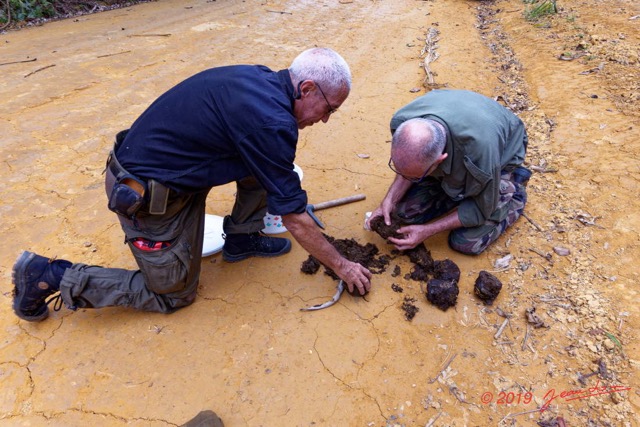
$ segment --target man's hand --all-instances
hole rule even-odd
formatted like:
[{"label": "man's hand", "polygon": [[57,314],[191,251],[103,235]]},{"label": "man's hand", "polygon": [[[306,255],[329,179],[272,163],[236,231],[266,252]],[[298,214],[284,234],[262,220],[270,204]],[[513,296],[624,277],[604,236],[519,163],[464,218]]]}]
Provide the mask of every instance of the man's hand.
[{"label": "man's hand", "polygon": [[371,286],[370,280],[373,274],[365,267],[357,263],[355,263],[343,258],[338,270],[333,271],[344,281],[348,288],[350,293],[353,293],[355,287],[361,295],[363,295],[370,290]]},{"label": "man's hand", "polygon": [[367,230],[371,230],[370,224],[372,220],[379,216],[383,216],[386,225],[391,225],[391,213],[393,209],[393,205],[385,200],[385,199],[378,208],[375,209],[365,223],[365,227]]},{"label": "man's hand", "polygon": [[389,237],[388,241],[395,245],[398,250],[406,250],[414,248],[420,243],[432,236],[440,232],[452,230],[462,227],[462,224],[459,219],[457,209],[433,222],[427,224],[411,225],[401,227],[396,231],[405,237],[397,238]]},{"label": "man's hand", "polygon": [[370,290],[372,273],[366,268],[358,263],[352,262],[341,256],[334,246],[329,243],[321,233],[316,225],[307,212],[299,214],[294,213],[283,216],[283,222],[286,228],[301,245],[308,252],[324,265],[334,271],[346,284],[351,293],[356,288],[360,294],[364,295],[366,291]]},{"label": "man's hand", "polygon": [[383,199],[379,207],[371,213],[372,214],[365,223],[367,229],[370,229],[370,221],[379,216],[383,216],[386,225],[391,225],[391,214],[399,200],[402,198],[412,184],[411,182],[403,178],[399,175],[396,176],[388,191],[386,196]]},{"label": "man's hand", "polygon": [[429,224],[423,225],[412,225],[400,227],[397,232],[405,237],[399,238],[389,237],[388,241],[395,245],[398,250],[406,250],[415,248],[419,244],[434,234],[436,234]]}]

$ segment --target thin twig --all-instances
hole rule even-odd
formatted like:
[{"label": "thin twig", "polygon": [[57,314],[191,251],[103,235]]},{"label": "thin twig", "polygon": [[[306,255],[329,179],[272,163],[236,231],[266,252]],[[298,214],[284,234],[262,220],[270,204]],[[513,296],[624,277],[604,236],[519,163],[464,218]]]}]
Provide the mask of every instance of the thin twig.
[{"label": "thin twig", "polygon": [[509,322],[509,318],[505,318],[505,319],[494,336],[494,339],[498,339],[503,332],[505,328]]},{"label": "thin twig", "polygon": [[555,168],[550,169],[544,168],[546,167],[542,167],[535,165],[529,165],[528,167],[532,170],[536,172],[543,173],[554,173],[558,172],[558,169],[553,169]]},{"label": "thin twig", "polygon": [[509,319],[513,317],[513,314],[505,312],[499,307],[497,307],[496,310],[496,314],[506,319]]},{"label": "thin twig", "polygon": [[129,35],[126,37],[168,37],[172,35],[171,33],[165,33],[163,34],[135,34]]},{"label": "thin twig", "polygon": [[0,66],[5,65],[15,64],[22,63],[33,62],[37,60],[37,58],[33,58],[33,59],[19,61],[15,61],[3,63],[0,63]]},{"label": "thin twig", "polygon": [[523,340],[521,349],[524,351],[526,347],[527,342],[530,334],[530,326],[528,323],[527,326],[525,336]]},{"label": "thin twig", "polygon": [[450,393],[454,395],[459,402],[467,404],[470,404],[470,402],[468,402],[463,398],[458,395],[459,391],[459,389],[455,386],[449,386],[449,389]]},{"label": "thin twig", "polygon": [[291,15],[294,13],[284,11],[268,10],[266,11],[270,13],[287,14]]},{"label": "thin twig", "polygon": [[446,370],[453,361],[457,355],[457,353],[453,355],[445,365],[443,369],[439,372],[437,376],[430,380],[429,379],[429,384],[431,384],[437,381],[438,379]]},{"label": "thin twig", "polygon": [[552,263],[552,255],[548,253],[546,254],[535,248],[529,248],[530,251],[535,253],[549,262]]},{"label": "thin twig", "polygon": [[512,418],[517,416],[522,415],[538,412],[542,411],[541,410],[540,408],[536,409],[513,414],[508,414],[497,424],[499,425],[505,420],[508,418]]},{"label": "thin twig", "polygon": [[132,51],[130,50],[126,50],[128,51],[124,51],[116,53],[101,55],[97,56],[97,58],[102,58],[107,57],[114,56],[122,54],[129,53]]},{"label": "thin twig", "polygon": [[542,232],[544,230],[535,222],[524,212],[523,211],[522,216],[525,217],[538,231]]},{"label": "thin twig", "polygon": [[50,68],[55,66],[55,64],[52,64],[38,69],[32,72],[31,72],[24,76],[25,78],[31,76],[31,75],[43,70]]},{"label": "thin twig", "polygon": [[431,418],[425,426],[426,427],[432,427],[437,420],[442,414],[442,412],[441,412],[436,415],[436,416]]}]

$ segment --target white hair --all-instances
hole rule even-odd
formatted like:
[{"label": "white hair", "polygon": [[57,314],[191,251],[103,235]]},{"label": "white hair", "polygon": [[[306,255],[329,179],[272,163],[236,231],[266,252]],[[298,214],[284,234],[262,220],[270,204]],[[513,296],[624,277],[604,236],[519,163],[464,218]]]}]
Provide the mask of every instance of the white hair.
[{"label": "white hair", "polygon": [[295,58],[289,68],[294,85],[305,80],[312,80],[318,83],[326,91],[334,94],[345,89],[349,92],[351,88],[351,73],[348,65],[344,59],[336,52],[328,48],[312,48],[304,51]]}]

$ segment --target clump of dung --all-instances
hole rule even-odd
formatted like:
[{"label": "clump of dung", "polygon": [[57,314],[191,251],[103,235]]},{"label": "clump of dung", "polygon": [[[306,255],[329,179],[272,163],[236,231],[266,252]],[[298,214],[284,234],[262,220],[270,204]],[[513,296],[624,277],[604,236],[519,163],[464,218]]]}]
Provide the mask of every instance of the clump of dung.
[{"label": "clump of dung", "polygon": [[[374,274],[379,274],[385,271],[390,262],[391,258],[387,255],[379,255],[379,250],[376,245],[369,243],[362,245],[353,239],[336,239],[328,235],[322,234],[329,243],[333,245],[340,254],[350,261],[358,263],[370,270]],[[319,269],[321,263],[313,256],[309,255],[308,259],[302,263],[301,272],[308,274],[315,274]],[[340,280],[339,276],[332,270],[325,267],[325,273],[335,280]],[[362,296],[354,286],[354,293],[348,291],[348,288],[345,284],[345,290],[355,296]]]},{"label": "clump of dung", "polygon": [[301,268],[301,270],[303,273],[311,275],[316,273],[319,269],[321,264],[320,263],[315,257],[310,256],[302,263]]},{"label": "clump of dung", "polygon": [[434,278],[446,281],[455,281],[456,283],[459,281],[461,272],[458,266],[452,260],[448,259],[433,262],[433,276]]},{"label": "clump of dung", "polygon": [[426,282],[431,274],[432,276],[434,269],[434,261],[430,252],[422,242],[414,248],[404,251],[404,254],[408,256],[410,260],[414,265],[407,278],[418,281]]},{"label": "clump of dung", "polygon": [[[433,273],[434,262],[430,252],[422,242],[414,248],[402,252],[408,256],[414,267],[407,277],[413,280],[420,281],[427,281],[429,276]],[[399,238],[405,237],[396,231],[403,225],[399,219],[392,215],[391,220],[391,225],[386,225],[382,216],[378,216],[371,220],[370,225],[371,230],[379,234],[382,238],[387,239],[390,237]]]},{"label": "clump of dung", "polygon": [[434,278],[427,282],[427,291],[426,296],[427,300],[445,312],[450,307],[456,304],[459,291],[457,281],[449,281]]},{"label": "clump of dung", "polygon": [[485,271],[481,271],[475,282],[474,289],[474,293],[487,305],[491,305],[497,297],[502,288],[502,282],[493,275]]},{"label": "clump of dung", "polygon": [[[411,271],[404,278],[427,283],[427,300],[441,309],[446,310],[457,303],[457,299],[459,292],[458,282],[461,274],[459,267],[450,259],[434,261],[430,252],[422,242],[414,248],[401,252],[407,256],[413,264]],[[392,225],[385,225],[383,217],[379,216],[370,221],[370,228],[386,240],[390,237],[400,238],[404,237],[396,232],[403,225],[398,219],[392,216]],[[408,320],[413,317],[414,313],[409,318],[406,306],[409,302],[405,299],[403,309]]]},{"label": "clump of dung", "polygon": [[395,231],[403,225],[397,220],[393,216],[391,221],[391,225],[386,225],[383,216],[378,216],[370,221],[369,225],[371,230],[379,234],[382,238],[387,239],[390,237],[398,238],[402,238],[404,236],[400,234]]}]

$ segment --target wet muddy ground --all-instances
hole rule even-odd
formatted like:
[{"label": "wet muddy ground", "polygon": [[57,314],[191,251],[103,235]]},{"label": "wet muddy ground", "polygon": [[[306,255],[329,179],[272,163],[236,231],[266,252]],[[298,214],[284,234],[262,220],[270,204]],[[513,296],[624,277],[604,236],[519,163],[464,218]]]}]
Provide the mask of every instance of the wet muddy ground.
[{"label": "wet muddy ground", "polygon": [[[158,1],[0,34],[0,64],[0,82],[1,216],[0,274],[4,282],[0,310],[0,425],[178,426],[203,409],[214,409],[229,426],[394,426],[557,425],[562,418],[568,426],[637,426],[640,406],[638,362],[640,223],[640,137],[640,8],[636,0],[558,2],[559,14],[536,21],[523,19],[529,5],[521,1],[432,0],[290,1]],[[382,253],[392,254],[384,239],[362,228],[365,212],[375,209],[393,176],[388,168],[389,120],[394,111],[433,86],[471,89],[500,100],[518,113],[528,127],[530,140],[527,162],[534,174],[529,183],[527,214],[485,253],[474,258],[451,252],[443,235],[426,242],[434,260],[452,259],[461,271],[457,304],[444,312],[427,301],[420,283],[405,277],[412,265],[406,257],[395,258],[386,271],[376,276],[367,299],[347,297],[324,311],[302,312],[298,309],[330,299],[336,282],[325,274],[305,275],[299,268],[308,255],[297,244],[287,256],[225,264],[218,254],[205,259],[196,303],[171,315],[142,313],[120,308],[55,312],[42,324],[20,322],[11,311],[11,266],[22,248],[83,263],[131,268],[135,265],[103,193],[103,165],[116,132],[128,126],[161,92],[206,67],[240,63],[261,63],[276,69],[287,67],[297,52],[315,45],[336,48],[352,66],[354,84],[352,94],[330,121],[302,131],[296,163],[304,170],[303,184],[312,203],[364,192],[367,200],[319,212],[330,236],[375,244]],[[473,293],[479,272],[488,271],[503,284],[493,305],[487,305]],[[234,188],[228,185],[210,192],[207,213],[223,215],[232,208]]]}]

